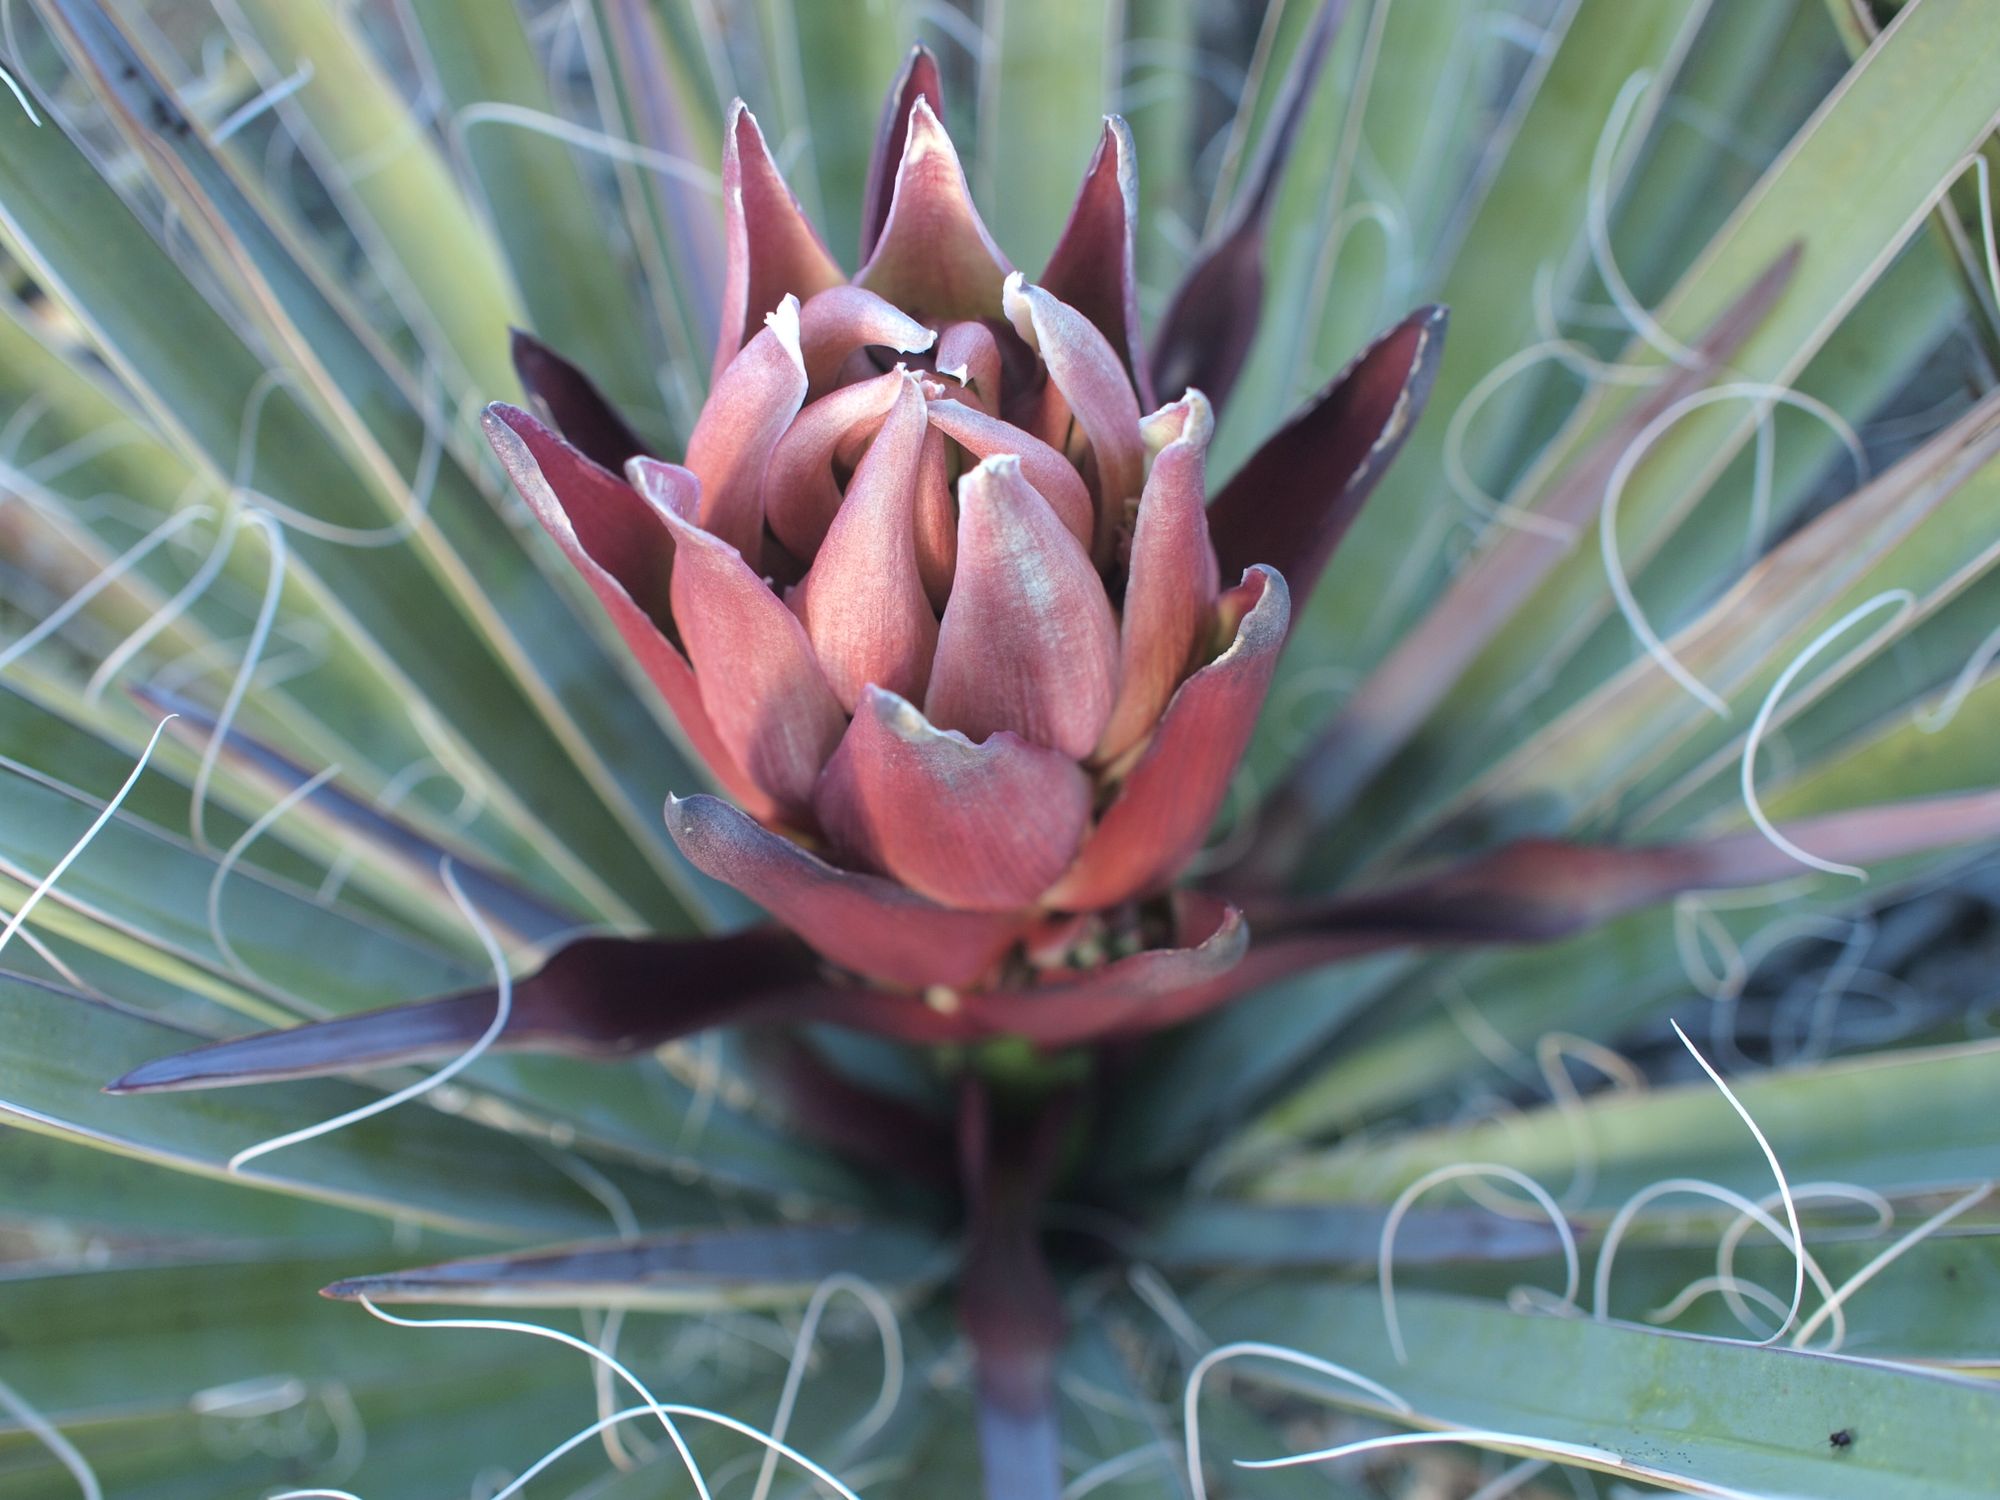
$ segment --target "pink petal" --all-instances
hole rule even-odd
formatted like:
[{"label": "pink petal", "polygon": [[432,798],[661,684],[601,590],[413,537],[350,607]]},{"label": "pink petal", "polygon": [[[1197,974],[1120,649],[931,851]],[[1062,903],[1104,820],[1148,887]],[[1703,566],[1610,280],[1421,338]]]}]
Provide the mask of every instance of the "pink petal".
[{"label": "pink petal", "polygon": [[1117,352],[1142,404],[1155,404],[1149,376],[1141,352],[1134,246],[1138,209],[1137,169],[1131,131],[1121,118],[1107,117],[1103,136],[1085,176],[1070,217],[1041,278],[1041,286],[1091,320]]},{"label": "pink petal", "polygon": [[1046,898],[1051,907],[1079,911],[1106,907],[1168,884],[1197,851],[1224,798],[1230,778],[1249,739],[1289,624],[1289,594],[1281,575],[1259,566],[1219,602],[1222,620],[1239,619],[1233,643],[1221,656],[1189,677],[1173,697],[1152,742],[1087,841],[1076,863]]},{"label": "pink petal", "polygon": [[716,382],[689,438],[685,464],[701,479],[700,525],[749,558],[761,556],[764,524],[763,486],[766,468],[774,450],[799,410],[808,385],[799,345],[798,303],[788,293],[760,332],[745,345]]},{"label": "pink petal", "polygon": [[930,423],[979,460],[1004,455],[1018,458],[1023,476],[1047,501],[1069,532],[1088,548],[1094,536],[1094,510],[1087,485],[1065,456],[1028,432],[954,399],[940,399],[930,402]]},{"label": "pink petal", "polygon": [[[666,633],[673,629],[668,582],[675,552],[672,535],[659,512],[638,494],[518,408],[496,404],[487,409],[483,423],[488,439],[527,505],[590,586],[643,670],[661,693],[688,742],[729,793],[760,817],[772,813],[774,806],[727,749],[705,709],[691,666]],[[690,492],[694,477],[680,469]]]},{"label": "pink petal", "polygon": [[836,848],[854,862],[886,872],[917,892],[948,906],[994,912],[1028,907],[1069,865],[1086,830],[1092,798],[1091,780],[1070,758],[1000,731],[977,745],[961,733],[936,729],[904,698],[874,686],[867,689],[844,738],[821,778],[815,802],[821,826]]},{"label": "pink petal", "polygon": [[950,479],[950,442],[934,425],[927,431],[920,463],[915,518],[915,537],[919,571],[928,598],[934,610],[941,614],[948,600],[955,570],[957,539],[957,520]]},{"label": "pink petal", "polygon": [[811,389],[822,390],[829,385],[849,356],[867,347],[884,347],[900,353],[917,353],[931,348],[937,335],[874,293],[858,287],[844,285],[819,292],[803,304],[800,317],[802,355]]},{"label": "pink petal", "polygon": [[1088,319],[1041,288],[1027,284],[1016,273],[1007,280],[1004,298],[1008,316],[1024,340],[1041,354],[1053,383],[1070,409],[1095,458],[1098,486],[1093,556],[1108,561],[1128,503],[1139,496],[1145,477],[1145,450],[1139,431],[1140,413],[1136,397],[1115,349]]},{"label": "pink petal", "polygon": [[936,58],[921,44],[914,46],[884,103],[866,181],[861,228],[860,255],[863,262],[869,260],[888,218],[899,165],[905,152],[911,113],[919,97],[925,100],[936,117],[944,116],[942,87]]},{"label": "pink petal", "polygon": [[1095,747],[1111,712],[1118,667],[1117,626],[1101,583],[1081,545],[1024,477],[1021,463],[1010,455],[985,459],[960,481],[958,563],[952,593],[943,618],[925,712],[938,727],[959,729],[978,740],[1003,729],[1081,760]]},{"label": "pink petal", "polygon": [[1149,444],[1159,447],[1135,517],[1121,623],[1120,695],[1095,759],[1114,761],[1150,732],[1212,630],[1220,577],[1204,508],[1205,453],[1214,425],[1207,399],[1193,391],[1145,421]]},{"label": "pink petal", "polygon": [[801,410],[774,449],[764,479],[763,508],[771,529],[791,553],[810,560],[824,539],[841,505],[841,490],[832,470],[837,456],[861,447],[881,424],[903,388],[904,375],[893,370],[881,376],[839,388]]},{"label": "pink petal", "polygon": [[928,680],[938,627],[919,573],[914,529],[921,457],[928,428],[923,393],[916,378],[904,373],[895,403],[850,481],[843,502],[792,601],[837,698],[851,712],[869,682],[906,695],[920,696]]},{"label": "pink petal", "polygon": [[[750,897],[832,962],[883,983],[910,987],[971,986],[990,975],[1024,925],[1018,917],[945,909],[883,878],[836,869],[793,842],[767,830],[719,798],[670,798],[666,810],[667,827],[684,855],[701,871]],[[918,1002],[881,996],[880,1003],[928,1015]]]},{"label": "pink petal", "polygon": [[804,299],[846,280],[778,171],[754,118],[739,99],[730,109],[725,136],[723,178],[726,261],[718,345],[713,367],[716,380],[787,293]]},{"label": "pink petal", "polygon": [[991,329],[982,322],[965,321],[948,325],[939,336],[935,357],[936,370],[968,388],[971,403],[989,415],[997,414],[1000,405],[1002,364],[1000,351]]},{"label": "pink petal", "polygon": [[826,681],[800,622],[729,544],[670,511],[665,515],[678,543],[671,588],[673,611],[694,667],[703,702],[722,742],[788,819],[808,818],[813,784],[844,731],[846,717]]},{"label": "pink petal", "polygon": [[929,100],[919,97],[912,106],[891,205],[879,239],[855,280],[928,323],[946,319],[997,316],[1000,311],[1001,285],[1010,268],[974,208],[959,157]]}]

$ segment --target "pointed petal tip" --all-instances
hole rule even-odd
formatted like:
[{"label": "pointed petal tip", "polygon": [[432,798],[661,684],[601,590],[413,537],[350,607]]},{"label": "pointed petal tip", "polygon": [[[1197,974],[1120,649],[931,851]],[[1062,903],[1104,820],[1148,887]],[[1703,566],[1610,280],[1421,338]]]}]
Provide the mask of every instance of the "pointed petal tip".
[{"label": "pointed petal tip", "polygon": [[966,482],[976,477],[988,480],[1011,480],[1021,478],[1021,460],[1019,455],[1007,453],[995,453],[984,458],[972,469],[961,476],[961,493]]},{"label": "pointed petal tip", "polygon": [[801,373],[806,369],[801,345],[800,302],[794,293],[786,293],[776,308],[764,316],[764,326],[771,330],[781,346],[790,357]]},{"label": "pointed petal tip", "polygon": [[1025,276],[1020,270],[1012,270],[1004,277],[1002,292],[1002,312],[1015,331],[1031,350],[1039,352],[1039,344],[1026,291]]},{"label": "pointed petal tip", "polygon": [[490,431],[494,423],[500,423],[512,428],[518,427],[518,419],[526,418],[530,415],[520,407],[508,402],[496,400],[486,404],[481,413],[482,424]]},{"label": "pointed petal tip", "polygon": [[1150,454],[1155,457],[1166,447],[1175,442],[1181,442],[1193,447],[1206,448],[1212,439],[1215,422],[1213,406],[1204,393],[1193,387],[1187,387],[1180,398],[1145,416],[1141,423],[1141,434]]}]

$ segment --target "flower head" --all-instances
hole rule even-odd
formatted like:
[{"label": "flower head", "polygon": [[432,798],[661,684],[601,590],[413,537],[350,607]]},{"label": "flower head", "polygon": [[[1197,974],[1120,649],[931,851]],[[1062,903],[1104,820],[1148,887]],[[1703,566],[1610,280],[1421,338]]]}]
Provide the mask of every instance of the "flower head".
[{"label": "flower head", "polygon": [[989,987],[1018,970],[1141,940],[1156,918],[1142,904],[1169,885],[1201,844],[1243,750],[1287,629],[1290,594],[1276,569],[1252,564],[1224,584],[1205,509],[1212,403],[1192,388],[1155,411],[1138,344],[1130,239],[1134,199],[1130,135],[1110,119],[1063,238],[1038,281],[1013,268],[983,227],[937,107],[935,74],[917,54],[885,112],[859,270],[850,281],[798,207],[747,108],[731,110],[724,166],[727,261],[713,382],[680,462],[620,451],[622,422],[599,420],[544,350],[522,368],[552,414],[597,451],[570,445],[522,410],[495,406],[488,427],[523,496],[593,584],[735,807],[702,795],[672,801],[668,824],[690,861],[760,902],[838,967],[895,987]]}]

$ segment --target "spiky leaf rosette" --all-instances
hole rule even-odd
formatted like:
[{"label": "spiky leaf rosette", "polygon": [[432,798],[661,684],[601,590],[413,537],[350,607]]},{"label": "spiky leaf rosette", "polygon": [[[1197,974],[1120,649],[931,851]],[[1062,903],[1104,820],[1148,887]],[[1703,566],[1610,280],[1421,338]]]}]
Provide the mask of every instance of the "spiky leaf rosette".
[{"label": "spiky leaf rosette", "polygon": [[[29,1496],[345,1492],[371,1499],[566,1482],[605,1495],[845,1484],[868,1495],[1282,1494],[1303,1476],[1229,1461],[1325,1457],[1348,1440],[1433,1442],[1454,1493],[1542,1482],[1492,1453],[1706,1494],[1983,1494],[1994,1397],[1956,1371],[1993,1362],[1991,1020],[1958,973],[1990,889],[1969,866],[1994,840],[2000,305],[1983,150],[2000,104],[2000,16],[1981,2],[1275,4],[1259,18],[1177,4],[577,4],[40,0],[8,17],[0,83],[0,599],[0,904],[0,1492]],[[411,1331],[400,1303],[524,1329]]]}]

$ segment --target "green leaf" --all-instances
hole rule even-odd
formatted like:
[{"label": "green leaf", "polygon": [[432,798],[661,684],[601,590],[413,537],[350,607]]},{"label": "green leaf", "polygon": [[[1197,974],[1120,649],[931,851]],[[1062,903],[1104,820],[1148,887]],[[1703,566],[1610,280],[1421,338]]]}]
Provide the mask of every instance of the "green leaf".
[{"label": "green leaf", "polygon": [[522,320],[522,299],[489,224],[468,199],[435,141],[358,32],[358,19],[335,6],[274,0],[220,0],[218,8],[257,61],[262,82],[274,86],[309,61],[312,74],[280,109],[296,126],[300,144],[372,254],[392,258],[396,274],[387,278],[405,317],[453,358],[464,386],[497,399],[517,392],[507,352],[507,327]]},{"label": "green leaf", "polygon": [[1119,10],[1054,0],[984,0],[980,13],[984,38],[979,57],[977,153],[972,182],[998,242],[1012,262],[1033,274],[1054,247],[1098,137],[1116,79]]},{"label": "green leaf", "polygon": [[[1801,269],[1780,305],[1742,348],[1733,362],[1742,378],[1783,382],[1801,370],[1906,238],[1926,199],[1991,128],[2000,102],[2000,11],[1961,0],[1931,0],[1909,9],[1824,104],[1654,316],[1672,338],[1687,340],[1708,323],[1730,296],[1795,238],[1806,242]],[[1532,602],[1465,676],[1423,737],[1436,745],[1487,743],[1498,705],[1573,647],[1581,630],[1609,606],[1602,564],[1593,549],[1581,548],[1568,557]],[[1624,494],[1619,513],[1620,552],[1630,568],[1650,557],[1750,433],[1751,421],[1741,404],[1721,404],[1693,414],[1652,449]],[[1605,427],[1630,398],[1611,393],[1587,403],[1514,502],[1530,505],[1560,461]],[[1656,364],[1661,357],[1636,340],[1621,360]]]},{"label": "green leaf", "polygon": [[[1536,1441],[1578,1445],[1600,1456],[1581,1461],[1591,1468],[1689,1492],[1813,1496],[1833,1500],[1932,1500],[1983,1495],[1990,1489],[1990,1464],[1983,1435],[2000,1416],[2000,1392],[1989,1383],[1748,1344],[1663,1334],[1570,1318],[1514,1314],[1497,1305],[1412,1292],[1398,1296],[1398,1313],[1411,1361],[1400,1366],[1388,1351],[1379,1299],[1373,1292],[1279,1281],[1196,1309],[1212,1337],[1271,1339],[1348,1365],[1406,1397],[1416,1410],[1402,1425],[1438,1430],[1473,1428],[1518,1435],[1520,1442],[1487,1444],[1530,1454]],[[1309,1388],[1342,1405],[1355,1403],[1354,1391],[1316,1382]],[[1245,1363],[1242,1374],[1275,1381],[1262,1367]],[[1843,1429],[1855,1440],[1837,1448],[1828,1436]],[[1225,1455],[1263,1459],[1277,1452]]]},{"label": "green leaf", "polygon": [[[621,263],[603,229],[599,197],[573,146],[537,131],[529,114],[557,119],[541,61],[514,11],[471,0],[418,0],[407,8],[446,106],[452,141],[476,182],[492,237],[503,249],[535,331],[543,340],[586,370],[610,399],[645,430],[663,432],[666,423],[641,320],[633,318],[632,267]],[[512,398],[514,385],[488,387],[486,399]],[[291,14],[300,8],[278,4],[267,8]]]},{"label": "green leaf", "polygon": [[[1648,1184],[1669,1177],[1700,1177],[1757,1198],[1776,1190],[1768,1164],[1720,1092],[1705,1081],[1633,1093],[1600,1094],[1563,1109],[1544,1107],[1495,1121],[1431,1128],[1392,1141],[1358,1142],[1279,1165],[1260,1175],[1259,1195],[1278,1200],[1385,1199],[1437,1167],[1466,1161],[1510,1165],[1557,1191],[1589,1163],[1587,1207],[1605,1211]],[[2000,1074],[2000,1044],[1968,1044],[1890,1052],[1735,1078],[1730,1085],[1766,1135],[1792,1182],[1838,1180],[1886,1191],[1939,1190],[1987,1180],[2000,1126],[1988,1104]]]}]

